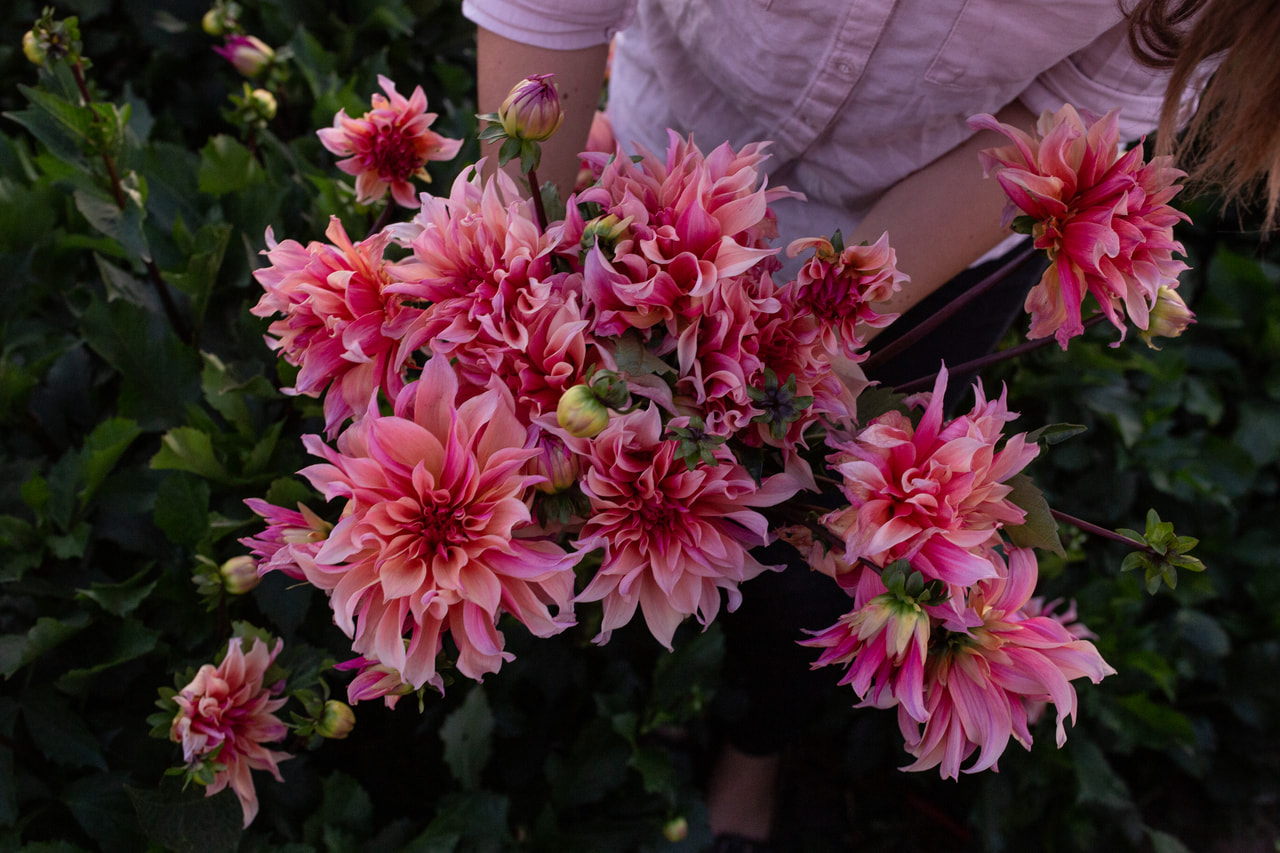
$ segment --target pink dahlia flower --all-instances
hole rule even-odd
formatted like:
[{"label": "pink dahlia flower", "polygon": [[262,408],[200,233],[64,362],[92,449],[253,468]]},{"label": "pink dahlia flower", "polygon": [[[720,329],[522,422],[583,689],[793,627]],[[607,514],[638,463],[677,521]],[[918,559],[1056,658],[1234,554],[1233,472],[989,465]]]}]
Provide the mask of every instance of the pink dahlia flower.
[{"label": "pink dahlia flower", "polygon": [[1148,314],[1162,286],[1176,288],[1178,273],[1187,266],[1173,259],[1173,252],[1184,253],[1183,246],[1172,238],[1173,225],[1187,217],[1167,204],[1182,188],[1175,182],[1186,174],[1173,167],[1171,158],[1161,157],[1144,164],[1140,145],[1122,154],[1118,145],[1118,110],[1088,124],[1072,106],[1066,104],[1056,113],[1042,113],[1035,137],[985,114],[970,118],[970,127],[1002,133],[1015,144],[982,152],[983,168],[994,174],[1011,199],[1005,213],[1006,224],[1017,210],[1035,220],[1032,230],[1035,247],[1047,250],[1052,263],[1042,280],[1028,295],[1026,306],[1031,315],[1030,338],[1054,336],[1062,347],[1083,331],[1081,311],[1084,298],[1091,293],[1110,322],[1124,334],[1126,315],[1140,330],[1148,327]]},{"label": "pink dahlia flower", "polygon": [[865,560],[882,567],[895,560],[906,559],[927,578],[964,586],[997,573],[990,560],[977,549],[995,540],[999,527],[1022,522],[1026,513],[1007,499],[1012,487],[1005,482],[1035,458],[1039,448],[1020,434],[1010,437],[998,451],[1004,424],[1017,416],[1007,410],[1004,392],[998,400],[987,402],[980,383],[975,386],[976,402],[971,412],[944,424],[942,409],[948,373],[942,369],[918,426],[896,411],[876,418],[851,441],[832,443],[837,451],[828,458],[833,470],[842,476],[841,490],[851,505],[824,516],[823,522],[846,542],[845,561]]},{"label": "pink dahlia flower", "polygon": [[246,828],[258,812],[258,803],[251,770],[269,770],[277,781],[283,781],[277,764],[291,757],[287,752],[269,750],[264,744],[279,741],[287,734],[287,726],[273,713],[285,704],[286,698],[271,698],[283,689],[283,683],[264,687],[264,675],[283,647],[279,639],[272,650],[255,638],[248,653],[243,652],[241,638],[232,638],[226,656],[217,667],[207,664],[201,666],[193,680],[173,698],[180,709],[170,728],[170,740],[181,743],[185,761],[190,765],[207,759],[215,763],[214,779],[205,792],[208,797],[230,786],[240,801]]},{"label": "pink dahlia flower", "polygon": [[306,248],[291,239],[277,244],[270,228],[266,234],[266,255],[273,265],[253,273],[266,292],[251,312],[258,317],[280,316],[268,328],[267,344],[300,370],[293,388],[284,389],[285,393],[319,397],[325,390],[324,407],[327,433],[332,438],[347,418],[361,415],[376,388],[393,398],[404,386],[398,342],[421,309],[406,306],[404,298],[387,290],[391,282],[383,256],[391,235],[385,232],[353,245],[337,217],[332,217],[326,235],[332,243],[311,242]]},{"label": "pink dahlia flower", "polygon": [[907,715],[919,722],[928,721],[923,702],[923,674],[930,633],[930,617],[917,602],[885,592],[861,607],[841,617],[836,624],[800,644],[824,649],[812,668],[834,665],[847,666],[847,671],[838,683],[851,685],[865,705],[886,708],[900,704]]},{"label": "pink dahlia flower", "polygon": [[875,244],[847,247],[838,253],[829,239],[821,237],[793,241],[787,248],[788,257],[793,257],[810,248],[814,253],[801,269],[795,281],[788,285],[784,299],[789,299],[816,316],[823,331],[823,340],[827,350],[857,360],[866,357],[858,352],[866,345],[857,332],[859,324],[874,328],[883,328],[897,318],[898,314],[880,314],[872,305],[889,299],[909,277],[897,270],[895,253],[885,232]]},{"label": "pink dahlia flower", "polygon": [[1094,683],[1115,672],[1087,640],[1079,639],[1053,617],[1028,615],[1023,609],[1035,586],[1038,572],[1034,556],[1029,549],[1011,549],[1005,576],[983,581],[969,593],[968,606],[980,623],[964,632],[943,631],[925,669],[925,709],[929,717],[923,725],[900,705],[899,722],[908,750],[917,760],[903,769],[915,771],[939,766],[943,778],[957,778],[961,763],[977,750],[978,758],[964,772],[977,772],[994,766],[1011,738],[1029,749],[1032,741],[1028,726],[1029,712],[1036,703],[1051,702],[1058,711],[1056,738],[1059,748],[1066,742],[1064,719],[1075,720],[1077,705],[1072,679],[1087,677]]},{"label": "pink dahlia flower", "polygon": [[404,207],[417,208],[419,203],[411,178],[430,180],[425,168],[427,162],[449,160],[456,156],[462,144],[461,140],[447,139],[429,129],[438,114],[427,112],[427,99],[421,87],[416,86],[409,100],[397,93],[394,82],[380,74],[377,81],[387,95],[372,94],[372,110],[353,120],[341,109],[335,117],[333,127],[317,130],[317,136],[330,152],[346,158],[337,162],[338,168],[356,178],[357,202],[370,203],[379,199],[390,189],[394,201]]},{"label": "pink dahlia flower", "polygon": [[596,642],[607,642],[611,631],[629,622],[639,605],[652,635],[669,650],[674,630],[685,617],[696,614],[701,624],[708,625],[719,611],[721,589],[727,593],[729,610],[735,610],[742,597],[737,586],[767,569],[750,555],[748,548],[768,543],[768,521],[752,508],[778,504],[798,491],[794,479],[777,474],[759,486],[723,447],[716,449],[717,467],[700,464],[691,470],[675,456],[676,442],[664,440],[660,412],[653,406],[611,419],[609,426],[593,439],[565,439],[587,462],[581,485],[592,507],[577,543],[583,550],[603,549],[602,565],[578,601],[604,601],[604,620]]},{"label": "pink dahlia flower", "polygon": [[[726,143],[705,156],[692,142],[672,133],[665,159],[642,149],[639,163],[619,152],[607,154],[587,153],[582,156],[600,170],[598,184],[575,196],[577,203],[598,203],[603,215],[630,221],[626,236],[610,246],[587,244],[584,268],[584,296],[595,312],[594,334],[613,337],[631,328],[646,331],[661,325],[669,349],[688,318],[696,315],[700,304],[720,279],[736,276],[758,265],[777,267],[768,241],[776,236],[776,223],[768,206],[776,198],[797,195],[781,188],[765,189],[760,164],[766,157],[763,144],[751,143],[736,152]],[[562,231],[561,247],[577,252],[588,224],[581,218],[577,204],[570,204]]]},{"label": "pink dahlia flower", "polygon": [[242,538],[239,542],[249,548],[258,561],[258,572],[260,576],[272,571],[281,571],[288,576],[300,580],[307,576],[302,566],[313,566],[315,557],[332,527],[304,505],[299,504],[297,511],[275,506],[255,497],[244,501],[250,509],[269,523],[267,527],[259,536]]},{"label": "pink dahlia flower", "polygon": [[326,460],[301,472],[327,499],[346,498],[342,516],[305,572],[308,581],[329,593],[336,624],[353,639],[354,652],[395,670],[413,688],[442,685],[435,664],[447,631],[459,650],[458,671],[477,680],[511,658],[496,623],[503,612],[511,615],[537,636],[551,636],[571,624],[572,568],[577,558],[536,534],[530,523],[529,490],[543,478],[523,472],[538,451],[526,426],[517,419],[510,394],[499,384],[460,403],[458,380],[446,358],[430,358],[420,378],[397,396],[393,415],[381,416],[374,400],[367,415],[340,435],[336,451],[313,436],[303,438],[309,452]]}]

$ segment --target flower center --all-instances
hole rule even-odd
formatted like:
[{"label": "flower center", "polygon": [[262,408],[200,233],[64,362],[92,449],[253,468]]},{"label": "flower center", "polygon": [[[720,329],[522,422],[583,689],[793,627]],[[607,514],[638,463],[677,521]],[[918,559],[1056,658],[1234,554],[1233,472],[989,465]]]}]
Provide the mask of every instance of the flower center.
[{"label": "flower center", "polygon": [[393,128],[380,131],[373,147],[373,160],[380,179],[389,182],[399,182],[406,181],[422,167],[422,161],[412,140]]}]

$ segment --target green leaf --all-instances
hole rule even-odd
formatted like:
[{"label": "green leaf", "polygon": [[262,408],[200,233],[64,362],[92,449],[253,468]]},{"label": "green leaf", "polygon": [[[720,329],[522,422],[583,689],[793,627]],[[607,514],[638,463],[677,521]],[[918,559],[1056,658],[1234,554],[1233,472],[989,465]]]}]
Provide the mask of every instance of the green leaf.
[{"label": "green leaf", "polygon": [[127,772],[115,771],[94,774],[74,780],[63,793],[63,799],[76,821],[87,834],[102,846],[103,851],[129,851],[142,849],[146,842],[131,812],[130,800],[123,786],[130,776]]},{"label": "green leaf", "polygon": [[201,160],[198,173],[199,191],[218,196],[243,190],[263,179],[264,174],[251,152],[242,144],[231,136],[220,134],[211,138],[201,151]]},{"label": "green leaf", "polygon": [[227,249],[233,229],[229,224],[215,223],[202,227],[196,234],[197,251],[190,255],[185,270],[180,273],[170,273],[166,278],[174,287],[188,295],[191,301],[191,311],[198,325],[203,318]]},{"label": "green leaf", "polygon": [[1111,767],[1099,747],[1087,740],[1076,737],[1069,742],[1078,786],[1077,802],[1084,804],[1092,803],[1117,811],[1134,808],[1132,797],[1126,783]]},{"label": "green leaf", "polygon": [[146,583],[145,579],[150,570],[148,566],[125,581],[113,584],[93,583],[88,590],[77,590],[77,598],[94,601],[109,613],[121,617],[128,615],[147,597],[155,586],[158,579]]},{"label": "green leaf", "polygon": [[136,204],[131,196],[126,196],[127,203],[123,211],[113,200],[82,190],[76,190],[73,194],[76,207],[95,229],[104,235],[120,243],[128,256],[150,260],[150,250],[142,228],[142,222],[145,215],[143,209]]},{"label": "green leaf", "polygon": [[86,506],[126,450],[141,433],[136,421],[126,418],[111,418],[99,423],[87,439],[80,460],[80,479],[83,484],[78,496],[82,507]]},{"label": "green leaf", "polygon": [[21,699],[23,719],[33,744],[51,761],[66,766],[91,767],[106,771],[107,767],[99,741],[80,716],[71,709],[64,698],[44,684],[24,692]]},{"label": "green leaf", "polygon": [[670,752],[661,748],[646,745],[638,747],[632,754],[629,765],[640,773],[645,791],[663,798],[670,806],[674,806],[677,796],[677,776]]},{"label": "green leaf", "polygon": [[1028,433],[1026,439],[1028,443],[1038,443],[1042,442],[1047,446],[1055,445],[1075,436],[1086,432],[1088,428],[1082,425],[1066,423],[1058,423],[1046,425]]},{"label": "green leaf", "polygon": [[5,116],[23,126],[58,158],[68,162],[80,159],[89,142],[89,136],[93,121],[93,113],[88,108],[65,100],[49,92],[20,85],[19,89],[31,104],[31,108],[18,112],[7,112]]},{"label": "green leaf", "polygon": [[72,694],[83,694],[91,685],[96,676],[108,670],[139,658],[153,651],[160,640],[161,632],[147,627],[136,620],[130,619],[125,621],[103,639],[102,650],[98,656],[106,659],[91,667],[72,669],[63,674],[55,683],[59,690]]},{"label": "green leaf", "polygon": [[194,546],[202,541],[209,531],[209,508],[210,488],[207,482],[196,477],[182,473],[174,473],[165,478],[157,491],[153,518],[158,526],[174,543]]},{"label": "green leaf", "polygon": [[8,679],[22,667],[50,651],[85,628],[91,622],[88,613],[78,612],[66,618],[40,617],[32,628],[24,635],[13,634],[0,637],[0,674]]},{"label": "green leaf", "polygon": [[448,715],[440,728],[440,736],[444,744],[443,757],[454,777],[464,789],[473,791],[479,788],[481,775],[492,751],[492,739],[494,719],[482,686],[477,685],[470,691],[462,705]]},{"label": "green leaf", "polygon": [[152,842],[181,853],[230,853],[238,848],[243,829],[243,814],[238,799],[229,787],[213,797],[205,797],[203,788],[194,788],[183,792],[175,781],[167,780],[160,790],[146,790],[125,786],[143,830]]},{"label": "green leaf", "polygon": [[154,298],[141,280],[128,271],[120,268],[109,262],[99,252],[94,252],[93,256],[107,293],[108,300],[123,299],[136,305],[147,307],[154,303]]},{"label": "green leaf", "polygon": [[151,460],[150,467],[154,469],[187,471],[216,482],[226,483],[230,479],[223,463],[216,457],[211,438],[207,433],[192,427],[176,427],[164,435],[161,448]]},{"label": "green leaf", "polygon": [[1067,557],[1058,533],[1057,525],[1052,515],[1050,508],[1041,491],[1026,473],[1018,473],[1006,481],[1013,489],[1007,499],[1027,512],[1023,524],[1004,528],[1006,533],[1013,544],[1019,547],[1029,547],[1047,550],[1061,557]]}]

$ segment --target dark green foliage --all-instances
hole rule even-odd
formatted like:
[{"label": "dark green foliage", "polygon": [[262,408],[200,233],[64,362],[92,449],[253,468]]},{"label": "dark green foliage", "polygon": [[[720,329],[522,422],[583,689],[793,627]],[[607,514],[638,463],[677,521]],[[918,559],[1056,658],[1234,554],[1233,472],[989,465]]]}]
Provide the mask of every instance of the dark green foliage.
[{"label": "dark green foliage", "polygon": [[[283,636],[294,720],[306,721],[346,684],[328,668],[352,655],[319,593],[274,574],[244,596],[225,593],[209,570],[246,551],[236,540],[261,529],[243,499],[257,496],[290,508],[309,494],[294,474],[307,462],[296,437],[323,429],[317,402],[278,394],[281,368],[261,338],[267,324],[248,313],[261,291],[251,277],[269,225],[280,239],[318,240],[333,215],[358,239],[374,222],[314,135],[341,108],[362,113],[383,72],[406,92],[422,84],[444,136],[475,136],[471,29],[454,3],[435,0],[266,1],[242,4],[245,28],[290,55],[278,81],[279,114],[265,127],[237,127],[224,113],[244,83],[199,28],[205,6],[195,0],[77,0],[56,11],[77,18],[93,103],[85,106],[66,63],[37,72],[20,47],[42,4],[18,0],[0,10],[0,293],[0,850],[492,851],[698,850],[709,838],[699,791],[737,694],[720,682],[725,643],[719,627],[682,626],[668,655],[638,625],[617,631],[608,647],[592,646],[600,610],[582,609],[582,624],[548,641],[503,624],[515,661],[481,686],[456,678],[445,694],[358,705],[353,735],[315,750],[314,724],[291,743],[283,786],[257,773],[262,812],[247,832],[231,792],[209,798],[165,771],[182,759],[177,745],[147,737],[159,694],[217,656],[243,621]],[[893,715],[849,711],[854,696],[843,690],[790,748],[780,833],[798,849],[1205,850],[1273,840],[1280,773],[1280,527],[1280,266],[1202,210],[1186,235],[1195,269],[1183,287],[1199,324],[1155,353],[1132,341],[1112,350],[1102,334],[1004,369],[1020,425],[1083,423],[1039,436],[1047,448],[1030,472],[1052,506],[1110,528],[1143,528],[1149,506],[1196,546],[1208,568],[1151,597],[1119,545],[1062,533],[1058,556],[1042,557],[1046,596],[1073,598],[1118,675],[1081,690],[1081,718],[1063,751],[1053,749],[1052,721],[1040,724],[1033,753],[1010,748],[998,773],[947,784],[927,775],[903,775]],[[1058,535],[1034,486],[1018,483],[1028,541],[1052,549]],[[810,401],[776,376],[764,390],[775,435]],[[1144,537],[1177,568],[1191,568],[1157,521]],[[429,164],[438,191],[479,152],[472,142],[455,162]],[[679,436],[687,459],[710,457],[713,443],[693,428]],[[859,400],[864,419],[900,405],[898,397],[871,391]],[[687,818],[689,838],[671,844],[660,831],[671,818]],[[619,358],[653,359],[638,342]],[[121,195],[109,177],[101,152],[111,154]]]}]

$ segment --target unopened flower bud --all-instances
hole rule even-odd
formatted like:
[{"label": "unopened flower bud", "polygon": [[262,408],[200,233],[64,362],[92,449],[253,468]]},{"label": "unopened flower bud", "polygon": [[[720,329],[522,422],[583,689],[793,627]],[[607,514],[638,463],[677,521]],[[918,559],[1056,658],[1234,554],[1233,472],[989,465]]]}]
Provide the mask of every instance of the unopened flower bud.
[{"label": "unopened flower bud", "polygon": [[591,388],[593,392],[607,408],[615,410],[625,409],[630,403],[630,393],[626,382],[618,374],[608,370],[602,370],[597,372],[591,382]]},{"label": "unopened flower bud", "polygon": [[564,116],[558,92],[554,84],[550,82],[551,74],[529,76],[514,86],[498,111],[499,120],[508,137],[531,141],[543,141],[552,136],[560,126]]},{"label": "unopened flower bud", "polygon": [[1179,337],[1194,320],[1194,313],[1189,310],[1176,290],[1163,285],[1158,291],[1157,300],[1149,315],[1148,328],[1140,333],[1150,348],[1159,349],[1152,342],[1153,337]]},{"label": "unopened flower bud", "polygon": [[316,726],[315,732],[325,738],[332,739],[344,739],[352,730],[355,724],[355,713],[347,704],[337,700],[330,699],[324,703],[321,719]]},{"label": "unopened flower bud", "polygon": [[569,488],[577,481],[579,474],[579,466],[576,455],[558,438],[550,434],[544,434],[539,440],[540,453],[531,460],[534,472],[547,478],[544,482],[537,484],[535,488],[547,494],[555,494]]},{"label": "unopened flower bud", "polygon": [[688,823],[686,818],[682,816],[670,820],[665,823],[662,830],[663,835],[666,840],[672,843],[677,843],[685,840],[688,835]]},{"label": "unopened flower bud", "polygon": [[584,229],[580,244],[583,250],[589,250],[598,244],[611,248],[620,240],[629,235],[629,227],[634,218],[629,216],[622,220],[616,214],[607,214],[596,218],[586,223]]},{"label": "unopened flower bud", "polygon": [[47,52],[43,45],[32,30],[28,30],[24,35],[22,41],[23,52],[27,59],[32,63],[38,66],[43,66],[47,59]]},{"label": "unopened flower bud", "polygon": [[255,36],[229,36],[223,46],[214,48],[215,52],[227,59],[239,72],[247,77],[256,77],[274,61],[275,53],[273,49]]},{"label": "unopened flower bud", "polygon": [[260,581],[256,560],[252,557],[243,555],[226,560],[219,568],[219,573],[223,581],[223,585],[227,592],[233,595],[242,595],[255,588]]},{"label": "unopened flower bud", "polygon": [[216,37],[224,34],[225,30],[225,24],[224,15],[218,8],[214,8],[207,11],[202,18],[201,25],[204,32],[208,35]]},{"label": "unopened flower bud", "polygon": [[249,96],[249,101],[256,113],[264,119],[269,121],[275,117],[278,108],[276,99],[270,91],[260,88],[252,90]]},{"label": "unopened flower bud", "polygon": [[557,407],[557,420],[560,426],[573,436],[585,438],[592,437],[604,430],[609,421],[609,412],[606,406],[587,385],[579,384],[571,387],[562,394]]}]

